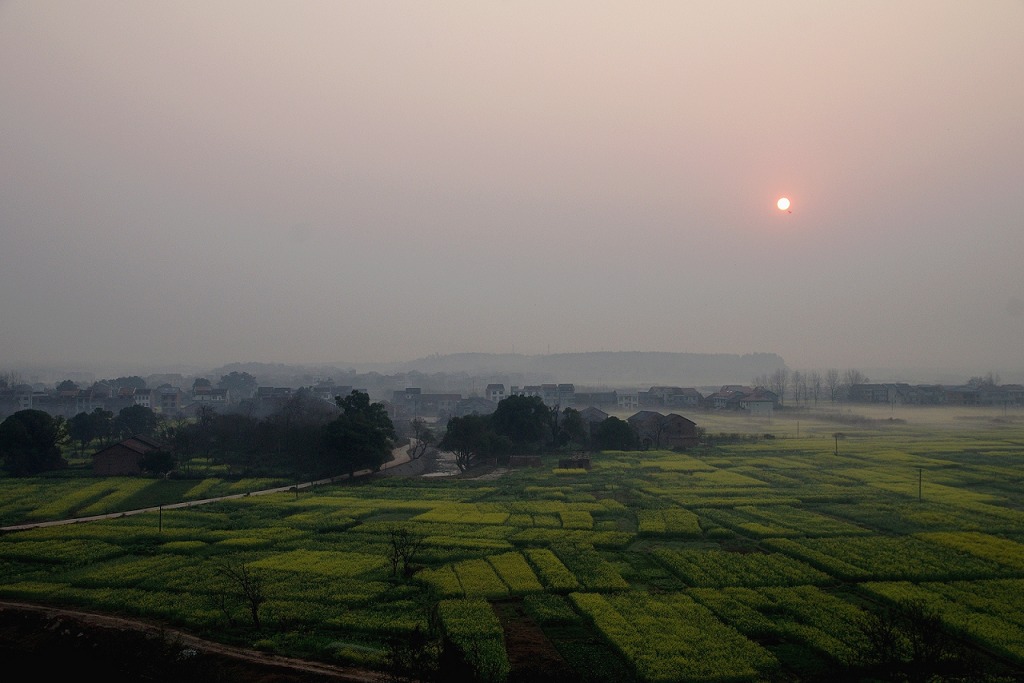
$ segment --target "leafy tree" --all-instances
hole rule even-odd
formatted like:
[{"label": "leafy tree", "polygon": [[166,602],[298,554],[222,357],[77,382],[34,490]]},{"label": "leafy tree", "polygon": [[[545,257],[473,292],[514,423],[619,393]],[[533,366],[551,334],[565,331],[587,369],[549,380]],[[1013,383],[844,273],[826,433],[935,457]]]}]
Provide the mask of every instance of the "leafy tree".
[{"label": "leafy tree", "polygon": [[292,468],[297,477],[300,472],[324,476],[337,474],[338,470],[331,471],[330,467],[338,467],[338,463],[324,462],[323,455],[329,455],[332,451],[325,440],[326,432],[325,427],[340,415],[338,406],[322,399],[303,387],[293,393],[280,407],[257,425],[255,436],[268,460],[267,464],[279,468]]},{"label": "leafy tree", "polygon": [[615,416],[610,416],[598,424],[593,435],[595,445],[598,450],[635,450],[639,444],[639,437],[637,431],[630,423]]},{"label": "leafy tree", "polygon": [[68,433],[70,438],[79,445],[79,453],[84,454],[85,448],[97,437],[96,428],[96,422],[90,414],[83,411],[73,416],[68,422]]},{"label": "leafy tree", "polygon": [[45,411],[33,409],[27,409],[16,412],[5,419],[0,425],[0,457],[3,461],[5,469],[14,476],[27,476],[64,467],[67,463],[61,455],[59,445],[66,436],[66,427],[63,420],[55,418]]},{"label": "leafy tree", "polygon": [[460,471],[466,471],[479,457],[490,454],[495,435],[491,427],[490,416],[473,414],[460,417],[456,416],[449,419],[446,426],[446,432],[439,445],[439,449],[454,453],[456,458],[456,464]]},{"label": "leafy tree", "polygon": [[502,399],[498,404],[495,412],[490,415],[490,424],[495,434],[506,437],[511,443],[514,451],[520,452],[530,449],[542,449],[547,436],[551,433],[552,413],[539,396],[528,396],[514,395]]},{"label": "leafy tree", "polygon": [[159,423],[159,417],[152,409],[141,405],[134,405],[123,408],[119,411],[116,421],[116,431],[124,437],[129,437],[135,435],[151,436],[155,431]]},{"label": "leafy tree", "polygon": [[202,377],[196,377],[193,382],[192,387],[193,391],[200,388],[211,388],[212,384],[210,380],[206,378]]},{"label": "leafy tree", "polygon": [[256,378],[252,375],[246,372],[241,372],[233,371],[230,373],[222,376],[218,382],[218,388],[227,389],[231,395],[238,397],[250,397],[256,389],[258,385]]},{"label": "leafy tree", "polygon": [[154,450],[144,454],[140,461],[140,466],[143,471],[153,474],[160,475],[165,475],[175,468],[176,462],[173,454],[168,451],[162,450]]},{"label": "leafy tree", "polygon": [[257,420],[250,416],[238,413],[228,413],[224,414],[215,414],[210,429],[210,438],[222,451],[231,451],[239,453],[254,453],[257,448]]},{"label": "leafy tree", "polygon": [[574,408],[568,407],[562,411],[560,418],[557,423],[558,427],[555,442],[556,446],[582,446],[586,440],[586,425],[580,412]]},{"label": "leafy tree", "polygon": [[180,418],[179,419],[163,421],[158,428],[158,437],[162,442],[167,444],[186,461],[191,456],[195,455],[197,448],[198,436],[193,424],[188,419]]},{"label": "leafy tree", "polygon": [[56,389],[58,392],[69,391],[76,391],[80,389],[79,385],[72,380],[68,379],[63,381],[56,385]]},{"label": "leafy tree", "polygon": [[143,390],[147,387],[145,379],[139,376],[124,376],[112,379],[103,380],[103,382],[117,389],[127,387]]},{"label": "leafy tree", "polygon": [[198,441],[198,446],[202,451],[206,457],[209,457],[212,444],[212,435],[213,425],[217,418],[216,410],[211,406],[205,405],[201,405],[196,411],[195,419],[193,423]]},{"label": "leafy tree", "polygon": [[342,411],[338,417],[323,428],[323,442],[329,466],[347,472],[351,477],[359,469],[379,470],[389,457],[393,449],[396,436],[393,424],[383,404],[370,402],[368,394],[354,389],[349,396],[336,398],[337,405]]},{"label": "leafy tree", "polygon": [[109,445],[112,440],[114,433],[114,415],[112,411],[107,410],[97,407],[88,415],[93,423],[93,430],[96,438],[104,445]]},{"label": "leafy tree", "polygon": [[301,388],[296,391],[270,416],[273,421],[287,430],[297,427],[308,426],[320,427],[338,415],[339,405],[337,396],[334,406],[315,395],[308,389]]}]

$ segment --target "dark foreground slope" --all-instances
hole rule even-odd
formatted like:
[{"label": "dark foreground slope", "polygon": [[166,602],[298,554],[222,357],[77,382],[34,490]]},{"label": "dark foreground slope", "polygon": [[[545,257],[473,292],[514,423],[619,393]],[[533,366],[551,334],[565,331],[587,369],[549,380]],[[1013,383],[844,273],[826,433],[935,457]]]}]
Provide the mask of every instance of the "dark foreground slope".
[{"label": "dark foreground slope", "polygon": [[85,675],[99,675],[105,683],[174,682],[207,683],[302,683],[379,682],[386,678],[375,672],[355,670],[292,659],[206,641],[144,621],[15,603],[0,603],[0,658],[6,671],[30,672],[34,680],[80,679]]}]

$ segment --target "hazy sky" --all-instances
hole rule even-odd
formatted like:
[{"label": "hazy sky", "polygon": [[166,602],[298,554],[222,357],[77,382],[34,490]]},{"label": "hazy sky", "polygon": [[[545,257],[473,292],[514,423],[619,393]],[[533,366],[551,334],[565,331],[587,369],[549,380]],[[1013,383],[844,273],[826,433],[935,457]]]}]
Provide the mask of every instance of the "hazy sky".
[{"label": "hazy sky", "polygon": [[[1020,0],[603,2],[509,1],[106,1],[0,0],[0,370],[25,363],[172,363],[393,361],[464,351],[525,353],[627,350],[780,354],[791,368],[948,367],[1013,375],[1024,368],[1024,11]],[[791,214],[774,206],[783,194],[792,200]]]}]

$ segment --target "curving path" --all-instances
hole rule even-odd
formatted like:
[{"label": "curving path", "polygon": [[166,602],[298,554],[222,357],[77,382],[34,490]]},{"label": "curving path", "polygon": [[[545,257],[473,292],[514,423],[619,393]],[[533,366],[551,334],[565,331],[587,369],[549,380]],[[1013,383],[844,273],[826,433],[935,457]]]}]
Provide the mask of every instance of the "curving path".
[{"label": "curving path", "polygon": [[[34,653],[40,657],[53,656],[53,651],[36,651],[39,647],[52,648],[50,640],[57,638],[58,643],[70,639],[87,643],[90,649],[123,647],[124,634],[139,633],[172,644],[179,653],[192,650],[210,657],[218,657],[223,662],[230,660],[241,663],[230,667],[222,666],[218,680],[277,683],[327,683],[333,681],[359,683],[384,683],[394,679],[383,672],[276,655],[257,650],[210,641],[156,622],[15,601],[0,601],[0,644],[18,648],[18,652]],[[68,665],[74,666],[75,649],[61,654],[69,659]],[[28,620],[18,615],[38,615],[38,620]]]},{"label": "curving path", "polygon": [[[182,502],[105,514],[6,526],[0,527],[0,533],[17,531],[44,527],[65,525],[107,519],[113,519],[140,514],[191,507],[225,500],[276,493],[299,491],[320,485],[324,485],[350,479],[348,474],[313,481],[230,495]],[[392,459],[382,465],[381,469],[376,471],[369,469],[359,470],[354,473],[355,477],[367,476],[400,466],[410,461],[407,445],[393,450]]]}]

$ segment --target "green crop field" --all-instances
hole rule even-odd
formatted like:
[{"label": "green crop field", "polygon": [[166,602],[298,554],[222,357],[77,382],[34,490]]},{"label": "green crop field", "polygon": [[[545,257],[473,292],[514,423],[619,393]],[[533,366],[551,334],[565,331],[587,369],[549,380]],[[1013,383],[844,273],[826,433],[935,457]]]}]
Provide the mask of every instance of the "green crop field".
[{"label": "green crop field", "polygon": [[[515,469],[490,477],[380,477],[178,508],[172,503],[254,491],[290,482],[254,481],[58,478],[0,479],[0,525],[9,526],[157,507],[147,513],[0,533],[0,598],[150,618],[217,640],[320,661],[389,670],[396,641],[414,642],[419,633],[439,633],[477,680],[514,679],[523,654],[507,649],[500,605],[517,604],[582,681],[811,681],[868,671],[871,624],[901,605],[916,604],[938,619],[944,634],[990,680],[1022,680],[1024,664],[1024,415],[1002,411],[897,408],[880,411],[780,411],[769,421],[715,413],[690,416],[712,439],[687,451],[611,452],[592,454],[591,469],[559,469],[559,455],[543,455],[544,466]],[[259,577],[264,598],[257,630],[231,568]],[[393,555],[398,531],[415,541],[407,572]]]}]

